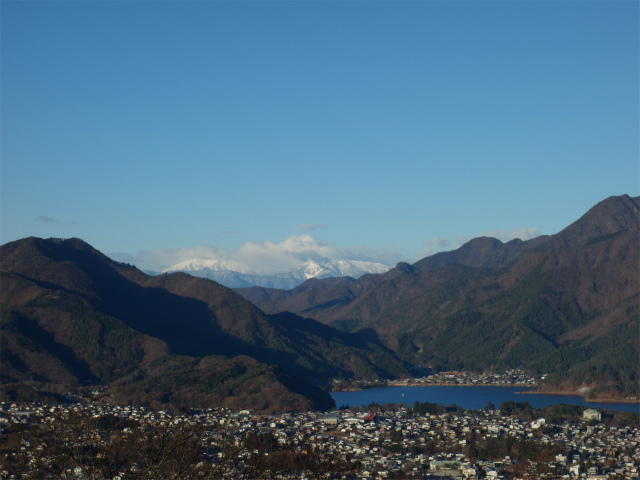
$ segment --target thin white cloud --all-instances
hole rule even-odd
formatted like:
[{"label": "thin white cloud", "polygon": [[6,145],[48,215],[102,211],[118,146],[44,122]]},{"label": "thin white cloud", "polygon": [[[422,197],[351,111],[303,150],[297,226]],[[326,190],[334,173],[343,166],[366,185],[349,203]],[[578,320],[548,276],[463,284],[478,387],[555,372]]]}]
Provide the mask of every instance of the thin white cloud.
[{"label": "thin white cloud", "polygon": [[451,246],[451,241],[448,239],[441,237],[434,237],[433,239],[425,241],[424,244],[426,246],[444,248]]},{"label": "thin white cloud", "polygon": [[304,224],[298,225],[294,227],[294,230],[299,231],[311,231],[319,229],[327,228],[327,226],[323,224],[315,223],[308,223]]},{"label": "thin white cloud", "polygon": [[432,255],[440,251],[447,250],[451,247],[452,243],[449,239],[442,237],[435,237],[422,243],[425,246],[419,252],[416,261],[421,259]]},{"label": "thin white cloud", "polygon": [[[456,249],[466,243],[473,238],[466,235],[460,234],[454,236],[454,238],[452,242],[453,248]],[[485,236],[487,235],[481,234],[477,235],[478,236]]]},{"label": "thin white cloud", "polygon": [[256,272],[269,273],[285,270],[299,265],[308,261],[347,260],[371,261],[393,266],[399,261],[399,256],[392,248],[384,249],[367,248],[362,246],[344,247],[334,247],[307,234],[293,234],[276,243],[269,241],[259,243],[250,241],[233,250],[212,246],[185,247],[178,249],[157,248],[151,251],[143,251],[133,256],[124,254],[111,254],[112,258],[134,264],[142,270],[161,271],[183,261],[194,259],[232,261],[246,265]]},{"label": "thin white cloud", "polygon": [[418,254],[416,258],[413,259],[411,263],[415,263],[415,262],[427,257],[428,257],[436,253],[438,253],[431,247],[426,247],[422,249],[421,249]]},{"label": "thin white cloud", "polygon": [[56,219],[46,215],[39,215],[36,217],[36,221],[43,223],[54,223],[58,221]]}]

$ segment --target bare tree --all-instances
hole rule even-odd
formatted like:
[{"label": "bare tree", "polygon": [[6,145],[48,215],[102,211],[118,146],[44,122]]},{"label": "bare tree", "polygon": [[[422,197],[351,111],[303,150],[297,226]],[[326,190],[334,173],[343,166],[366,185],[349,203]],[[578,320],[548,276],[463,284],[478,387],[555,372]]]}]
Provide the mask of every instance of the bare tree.
[{"label": "bare tree", "polygon": [[210,479],[227,478],[238,479],[313,478],[353,477],[355,472],[353,465],[338,454],[298,441],[297,445],[279,443],[274,435],[267,432],[251,431],[241,436],[229,427],[214,427],[190,422],[188,418],[175,416],[145,420],[124,419],[112,414],[97,416],[80,409],[48,414],[38,422],[17,429],[4,440],[0,447],[0,464],[7,475],[26,476],[31,478],[100,480],[113,478],[143,480],[172,479]]},{"label": "bare tree", "polygon": [[11,456],[6,450],[3,460],[7,460],[16,474],[28,473],[32,478],[82,478],[89,480],[119,477],[123,479],[176,479],[203,478],[208,462],[201,456],[200,437],[203,428],[195,425],[173,423],[170,418],[155,422],[141,423],[114,417],[116,421],[104,422],[104,417],[94,417],[84,412],[69,411],[62,414],[52,414],[50,418],[9,439],[13,444],[28,445],[33,455]]}]

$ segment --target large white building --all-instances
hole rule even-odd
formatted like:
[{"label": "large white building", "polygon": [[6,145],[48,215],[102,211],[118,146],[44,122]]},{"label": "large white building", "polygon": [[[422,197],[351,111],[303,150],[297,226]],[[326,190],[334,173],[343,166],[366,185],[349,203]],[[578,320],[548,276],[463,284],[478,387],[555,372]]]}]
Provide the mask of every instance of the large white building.
[{"label": "large white building", "polygon": [[583,419],[588,420],[595,419],[599,421],[601,420],[601,413],[598,411],[594,409],[588,409],[583,412]]}]

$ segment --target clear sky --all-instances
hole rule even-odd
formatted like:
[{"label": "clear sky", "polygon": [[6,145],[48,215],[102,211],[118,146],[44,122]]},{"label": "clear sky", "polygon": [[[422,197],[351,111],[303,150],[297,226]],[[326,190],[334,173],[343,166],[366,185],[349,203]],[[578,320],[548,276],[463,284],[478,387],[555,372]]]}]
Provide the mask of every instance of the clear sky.
[{"label": "clear sky", "polygon": [[244,251],[263,253],[321,249],[327,257],[348,256],[391,263],[415,260],[483,234],[505,239],[557,233],[605,197],[622,194],[639,195],[639,2],[633,1],[268,1],[260,2],[174,1],[5,1],[0,2],[1,26],[1,243],[29,236],[82,238],[103,252],[150,268],[195,254],[242,257]]}]

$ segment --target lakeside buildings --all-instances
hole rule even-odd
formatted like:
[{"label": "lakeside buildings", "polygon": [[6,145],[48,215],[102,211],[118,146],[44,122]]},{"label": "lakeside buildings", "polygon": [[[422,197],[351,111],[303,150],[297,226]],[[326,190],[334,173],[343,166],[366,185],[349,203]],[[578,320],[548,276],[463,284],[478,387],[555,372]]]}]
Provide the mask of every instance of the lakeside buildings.
[{"label": "lakeside buildings", "polygon": [[335,391],[386,386],[403,386],[452,385],[493,386],[517,386],[529,388],[537,387],[540,380],[544,379],[547,375],[542,375],[532,376],[519,369],[514,369],[503,372],[487,373],[479,373],[460,371],[443,372],[430,374],[425,376],[398,380],[375,380],[357,379],[349,381],[336,379],[333,383],[333,390]]}]

